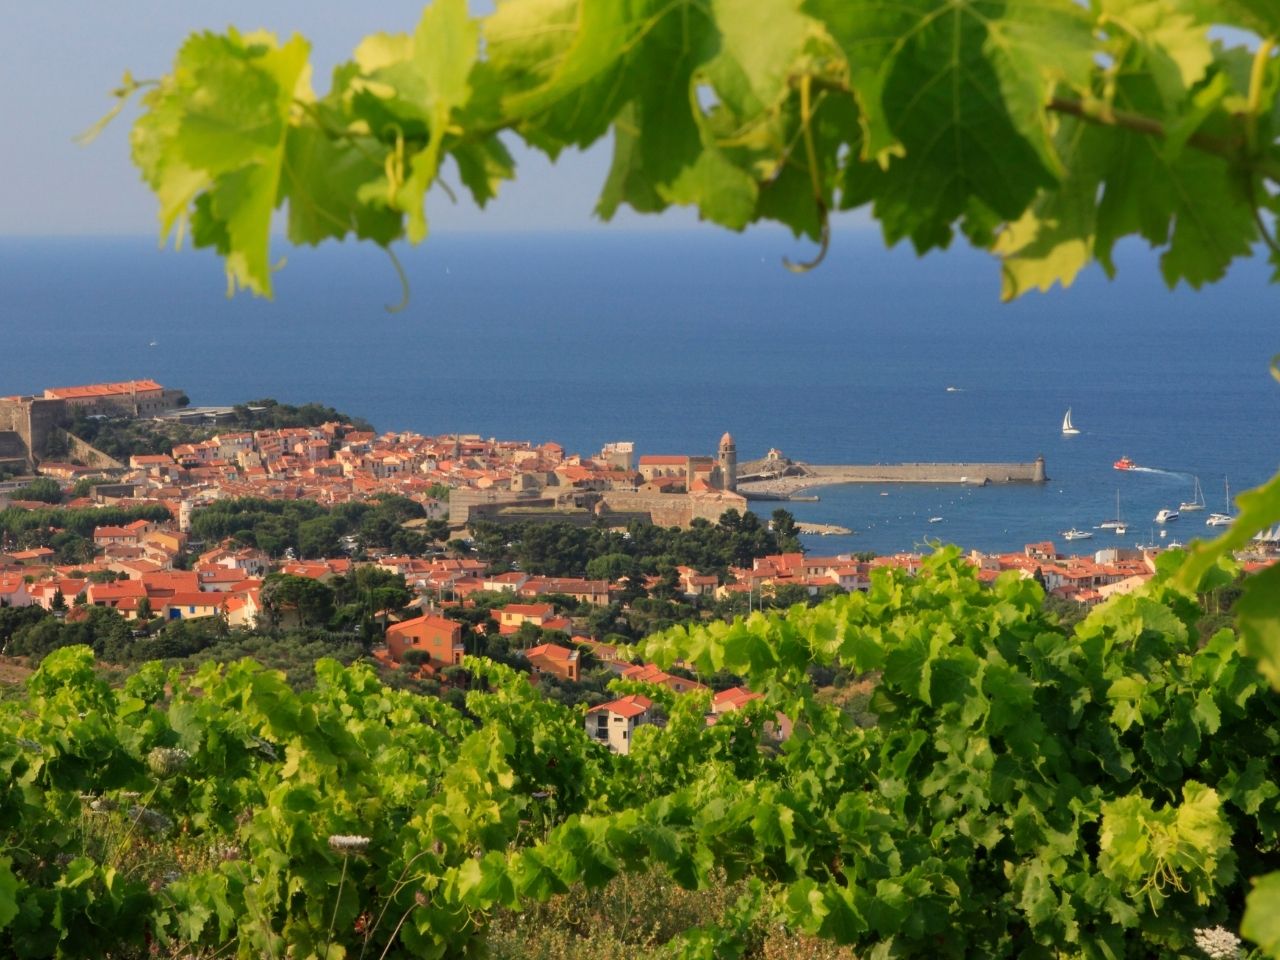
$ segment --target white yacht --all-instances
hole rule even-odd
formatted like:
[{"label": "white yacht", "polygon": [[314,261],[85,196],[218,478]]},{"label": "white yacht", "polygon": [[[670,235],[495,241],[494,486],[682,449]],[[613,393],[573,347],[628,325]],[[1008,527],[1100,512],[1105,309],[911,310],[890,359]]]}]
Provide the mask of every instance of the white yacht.
[{"label": "white yacht", "polygon": [[1075,528],[1072,528],[1066,531],[1063,531],[1062,535],[1065,540],[1089,539],[1093,537],[1092,532]]},{"label": "white yacht", "polygon": [[1070,406],[1067,410],[1062,423],[1062,435],[1076,435],[1080,433],[1079,429],[1074,427],[1071,417],[1071,409]]},{"label": "white yacht", "polygon": [[1156,515],[1154,519],[1156,523],[1162,524],[1176,520],[1180,517],[1177,510],[1166,508],[1160,510]]},{"label": "white yacht", "polygon": [[1184,512],[1203,511],[1205,508],[1205,501],[1203,493],[1198,477],[1195,476],[1193,497],[1191,501],[1185,501],[1179,504],[1179,511]]}]

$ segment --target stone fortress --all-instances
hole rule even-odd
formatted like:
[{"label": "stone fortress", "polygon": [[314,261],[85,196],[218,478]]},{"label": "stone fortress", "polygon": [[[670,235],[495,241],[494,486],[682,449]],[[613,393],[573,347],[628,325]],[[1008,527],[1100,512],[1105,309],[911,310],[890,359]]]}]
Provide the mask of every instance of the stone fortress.
[{"label": "stone fortress", "polygon": [[747,511],[747,499],[737,492],[737,448],[731,433],[726,432],[720,439],[716,455],[646,455],[636,458],[633,442],[607,443],[596,460],[607,464],[616,476],[606,486],[552,485],[524,480],[508,490],[453,489],[450,496],[450,524],[464,525],[475,518],[499,523],[539,519],[591,524],[600,520],[612,526],[624,526],[634,519],[667,526],[687,527],[698,517],[714,523],[728,510]]},{"label": "stone fortress", "polygon": [[[66,387],[46,388],[41,395],[0,397],[0,465],[10,464],[31,471],[62,438],[62,434],[78,412],[87,416],[148,418],[177,407],[183,391],[167,389],[153,380],[133,380],[122,382]],[[84,449],[76,452],[92,457],[95,451],[83,444]],[[73,450],[77,445],[72,437]]]}]

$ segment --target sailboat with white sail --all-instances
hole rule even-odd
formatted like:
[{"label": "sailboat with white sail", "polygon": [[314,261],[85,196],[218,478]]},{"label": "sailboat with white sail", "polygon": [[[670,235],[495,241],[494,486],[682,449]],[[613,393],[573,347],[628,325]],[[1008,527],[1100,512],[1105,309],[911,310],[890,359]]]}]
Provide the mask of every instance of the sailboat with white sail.
[{"label": "sailboat with white sail", "polygon": [[1069,435],[1077,435],[1081,431],[1073,425],[1071,416],[1072,412],[1069,406],[1062,422],[1062,433],[1064,436]]},{"label": "sailboat with white sail", "polygon": [[1120,508],[1120,492],[1117,488],[1116,495],[1116,511],[1115,518],[1110,520],[1105,521],[1099,524],[1100,529],[1112,529],[1117,535],[1127,533],[1127,524],[1123,521]]},{"label": "sailboat with white sail", "polygon": [[1192,500],[1180,503],[1179,508],[1179,512],[1186,512],[1203,511],[1206,505],[1202,489],[1198,477],[1194,477],[1194,490]]}]

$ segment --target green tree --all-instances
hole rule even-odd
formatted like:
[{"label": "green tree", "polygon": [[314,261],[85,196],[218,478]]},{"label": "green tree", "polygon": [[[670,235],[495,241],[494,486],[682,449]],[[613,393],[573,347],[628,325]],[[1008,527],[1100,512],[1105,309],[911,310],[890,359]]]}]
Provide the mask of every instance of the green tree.
[{"label": "green tree", "polygon": [[799,531],[794,517],[787,509],[779,508],[773,511],[771,516],[772,524],[772,530],[778,542],[778,547],[781,552],[796,552],[801,549],[799,537]]},{"label": "green tree", "polygon": [[320,559],[337,556],[340,552],[339,539],[341,528],[337,521],[330,517],[319,517],[301,522],[297,529],[297,541],[299,554],[303,557]]},{"label": "green tree", "polygon": [[302,626],[324,624],[333,614],[333,590],[319,581],[311,578],[273,572],[265,578],[261,592],[262,602],[269,612],[269,619],[274,623],[279,622],[283,614],[290,610],[295,611]]},{"label": "green tree", "polygon": [[61,486],[52,478],[42,477],[34,480],[17,491],[15,495],[22,499],[55,504],[61,503],[63,494]]}]

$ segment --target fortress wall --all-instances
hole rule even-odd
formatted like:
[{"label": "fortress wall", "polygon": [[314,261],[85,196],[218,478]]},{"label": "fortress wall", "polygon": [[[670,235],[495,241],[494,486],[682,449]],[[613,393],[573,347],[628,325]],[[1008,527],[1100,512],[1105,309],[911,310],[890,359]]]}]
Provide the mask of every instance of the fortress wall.
[{"label": "fortress wall", "polygon": [[621,491],[607,491],[601,496],[607,511],[621,513],[647,513],[655,525],[688,527],[694,516],[690,497],[677,494],[646,494]]},{"label": "fortress wall", "polygon": [[70,455],[73,460],[98,469],[111,470],[126,469],[126,466],[73,434],[67,433],[66,435],[70,445]]}]

